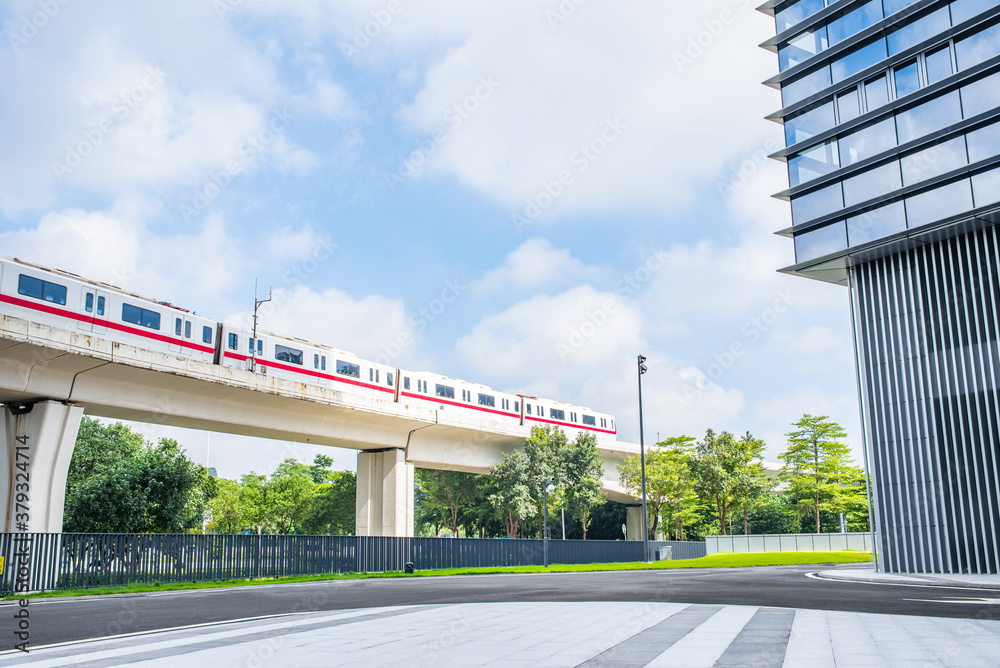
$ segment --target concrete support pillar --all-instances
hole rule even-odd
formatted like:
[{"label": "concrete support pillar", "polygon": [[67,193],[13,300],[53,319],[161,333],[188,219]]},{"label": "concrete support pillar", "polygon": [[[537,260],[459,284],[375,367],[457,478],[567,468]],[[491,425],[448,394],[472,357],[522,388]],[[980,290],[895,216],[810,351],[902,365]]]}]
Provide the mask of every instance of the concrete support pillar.
[{"label": "concrete support pillar", "polygon": [[400,448],[373,452],[360,452],[358,456],[356,510],[356,536],[414,536],[414,465],[405,461],[405,451]]},{"label": "concrete support pillar", "polygon": [[643,540],[642,529],[642,505],[632,506],[627,507],[626,526],[626,540]]},{"label": "concrete support pillar", "polygon": [[[2,436],[5,456],[0,457],[0,502],[4,511],[3,532],[25,531],[59,533],[62,529],[67,474],[84,409],[80,406],[69,405],[54,401],[40,401],[31,406],[29,412],[12,412],[10,405],[4,407]],[[17,494],[28,489],[27,509],[18,506]]]}]

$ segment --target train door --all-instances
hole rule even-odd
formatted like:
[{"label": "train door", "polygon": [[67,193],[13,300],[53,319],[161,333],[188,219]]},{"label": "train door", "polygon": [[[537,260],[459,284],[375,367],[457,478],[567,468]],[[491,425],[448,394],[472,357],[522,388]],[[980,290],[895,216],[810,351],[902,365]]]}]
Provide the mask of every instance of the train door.
[{"label": "train door", "polygon": [[109,307],[109,294],[97,289],[85,285],[82,289],[82,298],[80,304],[80,317],[78,321],[78,329],[102,334],[106,333]]},{"label": "train door", "polygon": [[93,332],[97,334],[106,334],[110,312],[110,294],[104,291],[98,290],[94,290],[95,296],[95,304],[93,318]]},{"label": "train door", "polygon": [[[170,345],[170,351],[176,353],[191,352],[190,343],[191,345],[194,329],[194,323],[191,317],[179,314],[174,314],[172,337]],[[187,347],[185,351],[185,344]]]}]

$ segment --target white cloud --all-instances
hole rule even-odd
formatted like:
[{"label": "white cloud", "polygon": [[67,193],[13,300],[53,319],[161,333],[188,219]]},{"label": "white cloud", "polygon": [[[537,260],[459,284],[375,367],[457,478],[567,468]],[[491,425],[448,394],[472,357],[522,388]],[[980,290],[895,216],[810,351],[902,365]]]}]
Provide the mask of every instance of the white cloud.
[{"label": "white cloud", "polygon": [[[36,37],[18,49],[0,52],[0,87],[17,93],[18,103],[0,111],[3,126],[19,128],[0,137],[0,149],[6,158],[0,166],[0,209],[9,214],[51,206],[67,186],[116,197],[126,191],[161,192],[170,188],[201,186],[211,174],[235,162],[243,172],[254,169],[267,158],[280,170],[301,174],[317,165],[318,157],[289,140],[287,130],[295,115],[316,113],[332,119],[352,106],[344,90],[317,70],[310,75],[304,94],[291,89],[279,76],[281,50],[261,50],[231,23],[218,19],[210,3],[182,0],[170,3],[105,2],[98,5],[60,4],[61,10]],[[12,8],[14,18],[37,11],[36,3],[21,1]]]},{"label": "white cloud", "polygon": [[579,260],[572,257],[569,249],[557,249],[547,240],[540,238],[533,238],[523,243],[506,257],[502,266],[487,273],[473,284],[473,290],[484,293],[511,287],[522,289],[536,289],[548,291],[571,282],[596,278],[605,273],[600,269],[586,266]]},{"label": "white cloud", "polygon": [[[411,321],[407,318],[402,300],[371,295],[356,299],[342,291],[332,288],[318,293],[307,286],[300,285],[290,289],[274,289],[272,302],[261,309],[260,327],[265,330],[339,348],[369,359],[375,359],[384,352],[378,347],[380,342],[395,341],[402,335],[417,340]],[[240,311],[225,320],[244,325],[251,320],[251,313]]]},{"label": "white cloud", "polygon": [[185,234],[160,236],[147,229],[143,219],[151,212],[147,206],[135,200],[121,200],[111,209],[93,212],[71,209],[44,214],[34,228],[24,228],[4,234],[2,238],[3,252],[45,265],[79,274],[87,278],[104,281],[122,288],[146,294],[153,298],[198,308],[214,303],[243,279],[242,273],[246,260],[230,236],[222,219],[211,215],[198,227]]},{"label": "white cloud", "polygon": [[[746,2],[656,3],[640,0],[610,4],[588,3],[563,22],[551,26],[546,10],[558,10],[558,4],[522,0],[495,5],[448,2],[401,15],[383,39],[398,46],[448,36],[454,45],[427,69],[423,86],[401,117],[417,136],[446,128],[449,137],[428,160],[430,171],[448,174],[520,211],[531,198],[546,202],[545,189],[565,171],[572,179],[546,211],[582,213],[643,208],[674,211],[691,201],[693,183],[715,175],[721,163],[762,141],[771,129],[759,119],[780,104],[775,94],[758,84],[774,70],[773,55],[755,47],[774,27]],[[724,11],[730,12],[733,19],[691,65],[677,66],[674,56]],[[477,102],[471,98],[483,77],[497,82],[496,91]],[[458,124],[447,122],[446,111],[469,99],[468,112]],[[739,99],[741,114],[732,113],[733,100]],[[583,149],[593,142],[591,157]],[[620,130],[606,128],[614,120]]]}]

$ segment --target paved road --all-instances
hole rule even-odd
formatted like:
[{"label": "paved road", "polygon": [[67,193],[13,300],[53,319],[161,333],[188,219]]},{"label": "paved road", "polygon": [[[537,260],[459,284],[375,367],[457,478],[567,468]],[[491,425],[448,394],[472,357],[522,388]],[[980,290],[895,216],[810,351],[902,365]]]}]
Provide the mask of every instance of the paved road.
[{"label": "paved road", "polygon": [[[676,570],[355,580],[161,593],[133,596],[33,601],[30,605],[32,646],[189,625],[293,613],[405,605],[489,602],[568,602],[581,601],[668,602],[757,606],[999,620],[1000,616],[999,593],[975,590],[825,581],[809,578],[806,574],[831,567],[783,566],[746,569],[692,569]],[[10,626],[9,601],[0,606],[4,626]]]}]

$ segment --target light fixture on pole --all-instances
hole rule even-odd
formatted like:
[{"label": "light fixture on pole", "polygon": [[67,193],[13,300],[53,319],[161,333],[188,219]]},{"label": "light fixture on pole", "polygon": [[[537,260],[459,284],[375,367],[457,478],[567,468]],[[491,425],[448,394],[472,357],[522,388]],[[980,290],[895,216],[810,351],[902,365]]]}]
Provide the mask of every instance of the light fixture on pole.
[{"label": "light fixture on pole", "polygon": [[647,361],[645,356],[639,355],[637,360],[638,370],[639,422],[641,477],[642,517],[643,547],[644,561],[650,561],[648,538],[647,508],[646,495],[646,482],[644,448],[642,401],[642,393],[641,376],[647,372],[648,368],[645,363]]},{"label": "light fixture on pole", "polygon": [[549,564],[548,559],[548,545],[547,522],[547,494],[554,492],[554,486],[550,480],[543,480],[542,482],[543,500],[543,557],[544,567],[547,568]]}]

